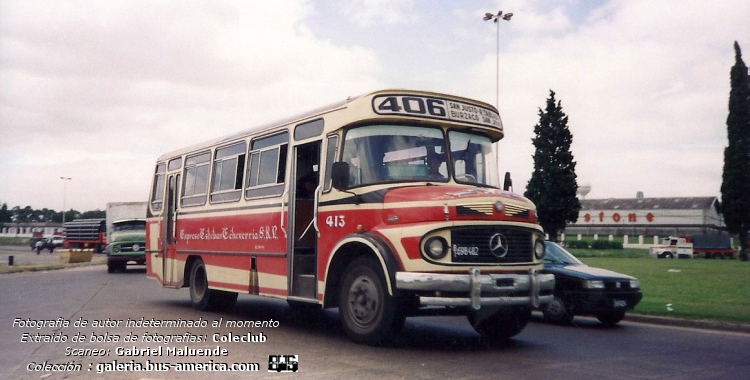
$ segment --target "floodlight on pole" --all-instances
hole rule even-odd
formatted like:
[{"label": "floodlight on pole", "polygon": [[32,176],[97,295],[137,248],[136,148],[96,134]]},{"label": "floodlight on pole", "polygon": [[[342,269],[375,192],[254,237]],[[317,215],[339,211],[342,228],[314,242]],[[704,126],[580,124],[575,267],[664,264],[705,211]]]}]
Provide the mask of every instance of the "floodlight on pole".
[{"label": "floodlight on pole", "polygon": [[66,187],[67,181],[72,180],[72,178],[68,177],[62,177],[61,175],[60,179],[63,180],[64,185],[63,200],[63,201],[62,222],[64,227],[65,222],[66,204]]},{"label": "floodlight on pole", "polygon": [[498,11],[497,14],[490,13],[486,13],[482,20],[487,21],[492,20],[497,26],[497,39],[496,62],[496,108],[499,108],[499,51],[500,47],[499,24],[498,20],[502,19],[509,22],[514,13],[507,13],[503,14],[503,11]]}]

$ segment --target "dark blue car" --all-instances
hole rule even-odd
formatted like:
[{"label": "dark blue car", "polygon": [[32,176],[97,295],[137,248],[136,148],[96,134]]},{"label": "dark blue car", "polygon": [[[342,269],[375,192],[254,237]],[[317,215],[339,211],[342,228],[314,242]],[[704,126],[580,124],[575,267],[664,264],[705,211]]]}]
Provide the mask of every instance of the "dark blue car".
[{"label": "dark blue car", "polygon": [[560,246],[551,242],[545,242],[546,247],[544,261],[544,273],[549,273],[555,276],[554,300],[541,308],[546,320],[555,323],[570,323],[576,315],[592,315],[606,325],[615,325],[623,319],[626,311],[634,308],[642,298],[638,280],[634,277],[603,269],[590,267],[584,264],[579,260]]}]

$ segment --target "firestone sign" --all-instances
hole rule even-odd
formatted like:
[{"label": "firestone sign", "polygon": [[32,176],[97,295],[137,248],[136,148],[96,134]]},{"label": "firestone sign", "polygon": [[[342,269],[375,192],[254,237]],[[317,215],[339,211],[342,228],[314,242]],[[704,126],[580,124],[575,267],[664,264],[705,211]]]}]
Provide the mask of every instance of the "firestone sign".
[{"label": "firestone sign", "polygon": [[597,221],[603,223],[607,222],[624,223],[641,223],[645,222],[652,223],[654,220],[654,215],[650,212],[644,215],[640,215],[634,212],[623,214],[616,212],[609,214],[602,211],[596,214],[588,213],[583,214],[583,221],[588,223]]}]

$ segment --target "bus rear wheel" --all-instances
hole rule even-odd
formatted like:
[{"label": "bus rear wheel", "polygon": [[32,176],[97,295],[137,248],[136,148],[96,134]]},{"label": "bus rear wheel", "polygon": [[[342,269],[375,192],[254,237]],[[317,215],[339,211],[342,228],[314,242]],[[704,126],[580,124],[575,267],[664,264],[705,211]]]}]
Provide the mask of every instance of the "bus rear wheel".
[{"label": "bus rear wheel", "polygon": [[343,328],[352,341],[373,345],[378,345],[390,337],[396,325],[397,311],[397,303],[395,298],[388,294],[381,268],[374,261],[362,258],[354,261],[348,266],[340,289],[339,300],[339,306]]},{"label": "bus rear wheel", "polygon": [[193,308],[204,311],[224,311],[232,308],[236,302],[238,294],[235,292],[229,292],[210,289],[208,286],[208,281],[206,269],[204,262],[200,259],[194,262],[190,272],[190,295]]}]

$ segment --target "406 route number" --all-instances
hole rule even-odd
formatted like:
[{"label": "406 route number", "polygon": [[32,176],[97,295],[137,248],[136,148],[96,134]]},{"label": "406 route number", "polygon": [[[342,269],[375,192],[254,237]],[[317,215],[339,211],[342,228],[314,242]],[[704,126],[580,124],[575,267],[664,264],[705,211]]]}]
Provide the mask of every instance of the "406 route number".
[{"label": "406 route number", "polygon": [[373,106],[376,112],[382,114],[405,114],[429,116],[443,118],[447,117],[446,103],[443,99],[426,98],[414,96],[380,96],[373,99]]}]

